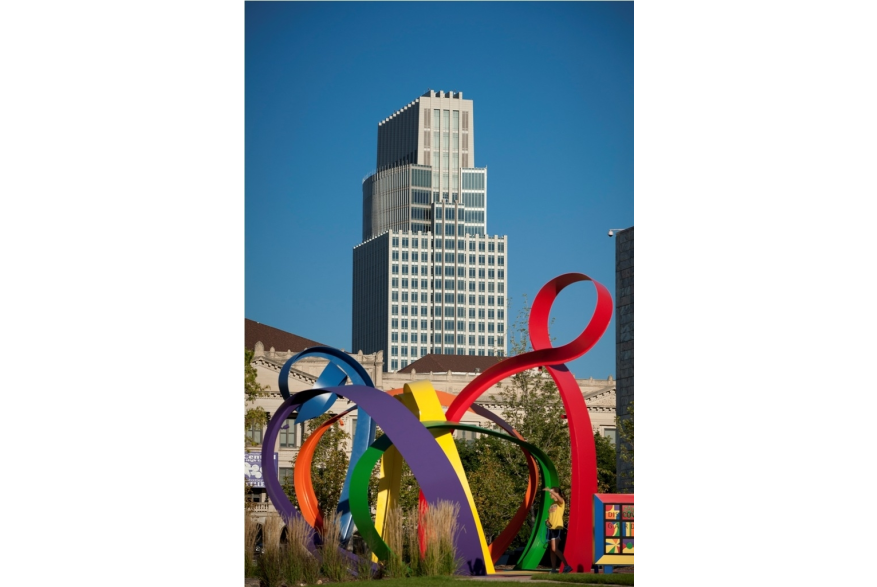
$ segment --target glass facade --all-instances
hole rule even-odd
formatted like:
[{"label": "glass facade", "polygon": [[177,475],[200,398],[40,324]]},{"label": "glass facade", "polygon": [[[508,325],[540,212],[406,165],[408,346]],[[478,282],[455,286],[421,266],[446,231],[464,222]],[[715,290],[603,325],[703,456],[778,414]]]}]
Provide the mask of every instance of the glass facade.
[{"label": "glass facade", "polygon": [[474,167],[472,102],[454,94],[429,92],[378,125],[378,171],[363,181],[363,243],[354,248],[354,347],[366,353],[384,350],[386,369],[395,372],[428,353],[494,356],[506,355],[504,295],[506,284],[507,238],[487,235],[487,169]]}]

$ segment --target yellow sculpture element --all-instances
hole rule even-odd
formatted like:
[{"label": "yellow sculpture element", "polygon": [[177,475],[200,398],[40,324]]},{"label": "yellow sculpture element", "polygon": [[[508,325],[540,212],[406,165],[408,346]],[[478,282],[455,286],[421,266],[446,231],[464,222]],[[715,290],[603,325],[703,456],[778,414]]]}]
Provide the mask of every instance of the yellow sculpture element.
[{"label": "yellow sculpture element", "polygon": [[[383,537],[383,530],[388,511],[398,503],[401,483],[402,457],[393,446],[385,454],[381,462],[381,476],[376,508],[375,526],[379,534]],[[447,421],[436,392],[429,381],[417,381],[405,384],[403,393],[396,396],[421,422],[430,421]],[[434,436],[457,474],[468,499],[480,541],[487,574],[494,574],[495,570],[474,500],[451,432],[433,431]],[[373,554],[373,561],[378,562]]]}]

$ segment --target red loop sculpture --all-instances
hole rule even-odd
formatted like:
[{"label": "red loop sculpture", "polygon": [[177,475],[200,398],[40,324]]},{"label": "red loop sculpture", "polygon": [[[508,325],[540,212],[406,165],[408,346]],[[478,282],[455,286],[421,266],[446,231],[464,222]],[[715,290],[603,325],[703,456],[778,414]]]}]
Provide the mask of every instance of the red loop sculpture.
[{"label": "red loop sculpture", "polygon": [[[597,343],[608,327],[613,311],[612,297],[606,287],[583,274],[569,273],[553,279],[541,289],[534,300],[529,319],[529,330],[533,351],[506,359],[486,370],[463,389],[448,409],[446,416],[449,421],[458,422],[468,408],[488,389],[502,379],[532,368],[545,366],[558,387],[567,415],[570,432],[572,470],[568,536],[572,538],[563,553],[576,572],[590,571],[593,551],[593,538],[592,534],[593,514],[590,501],[597,490],[596,455],[590,420],[583,396],[574,378],[564,364],[583,355]],[[565,287],[580,281],[591,281],[597,290],[597,301],[593,315],[581,335],[569,343],[556,348],[552,348],[548,330],[550,309],[557,296]]]}]

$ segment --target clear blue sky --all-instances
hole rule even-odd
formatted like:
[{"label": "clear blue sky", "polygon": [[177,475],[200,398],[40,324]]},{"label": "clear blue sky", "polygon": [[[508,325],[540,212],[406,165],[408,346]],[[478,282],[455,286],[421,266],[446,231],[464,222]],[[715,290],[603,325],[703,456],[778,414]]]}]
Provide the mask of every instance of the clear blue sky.
[{"label": "clear blue sky", "polygon": [[[461,92],[474,102],[476,166],[488,168],[488,233],[508,235],[508,278],[512,317],[549,279],[566,272],[582,272],[605,284],[615,296],[614,240],[607,237],[608,229],[633,226],[634,119],[633,2],[490,3],[366,3],[246,2],[246,122],[245,317],[351,351],[352,250],[361,238],[361,180],[375,169],[377,123],[430,89]],[[581,332],[591,314],[595,298],[591,284],[575,284],[562,293],[553,310],[555,345],[566,343]],[[615,319],[595,349],[569,366],[577,377],[615,377]]]}]

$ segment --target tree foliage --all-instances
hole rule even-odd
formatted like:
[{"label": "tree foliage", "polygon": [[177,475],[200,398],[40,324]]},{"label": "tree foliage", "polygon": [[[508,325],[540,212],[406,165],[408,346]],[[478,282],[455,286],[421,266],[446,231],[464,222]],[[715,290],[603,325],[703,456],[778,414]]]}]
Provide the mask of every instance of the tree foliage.
[{"label": "tree foliage", "polygon": [[627,409],[627,415],[623,418],[616,415],[616,426],[619,442],[619,458],[624,462],[630,465],[630,469],[626,471],[624,480],[629,481],[630,491],[633,492],[634,480],[634,402],[629,402]]},{"label": "tree foliage", "polygon": [[617,493],[616,472],[616,453],[615,448],[609,439],[595,432],[594,438],[596,453],[598,484],[598,493]]},{"label": "tree foliage", "polygon": [[[264,426],[267,422],[267,414],[261,406],[255,406],[254,402],[266,392],[270,390],[270,386],[264,386],[257,381],[257,373],[255,368],[251,363],[254,353],[250,350],[245,348],[245,432],[250,426]],[[252,445],[256,444],[246,437],[246,431],[245,433],[245,445]]]}]

